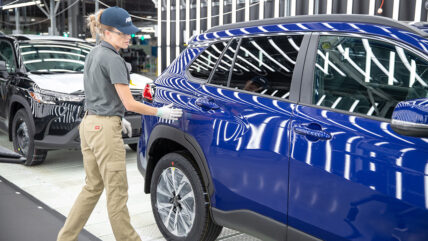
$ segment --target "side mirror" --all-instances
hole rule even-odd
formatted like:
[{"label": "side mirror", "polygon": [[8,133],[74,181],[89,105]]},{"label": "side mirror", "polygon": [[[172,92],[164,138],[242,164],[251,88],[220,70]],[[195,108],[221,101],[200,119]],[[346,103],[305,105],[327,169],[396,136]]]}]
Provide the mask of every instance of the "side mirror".
[{"label": "side mirror", "polygon": [[9,75],[7,70],[6,63],[5,61],[0,61],[0,77],[4,78],[8,78]]},{"label": "side mirror", "polygon": [[402,135],[416,137],[428,137],[428,98],[422,98],[424,99],[419,99],[407,101],[399,102],[395,108],[393,112],[392,117],[391,128],[396,132]]}]

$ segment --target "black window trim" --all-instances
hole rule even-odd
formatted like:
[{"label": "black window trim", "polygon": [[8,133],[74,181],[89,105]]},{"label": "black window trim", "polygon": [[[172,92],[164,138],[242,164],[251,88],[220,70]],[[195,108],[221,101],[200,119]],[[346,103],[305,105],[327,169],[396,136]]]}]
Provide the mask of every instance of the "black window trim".
[{"label": "black window trim", "polygon": [[[210,74],[209,78],[208,78],[206,83],[211,83],[211,81],[218,66],[225,53],[232,43],[234,41],[237,39],[238,39],[238,42],[237,49],[240,45],[240,39],[235,37],[234,37],[230,39],[230,40],[223,50],[213,69]],[[229,70],[228,80],[227,83],[229,83],[230,74],[231,70]],[[235,54],[232,61],[232,67],[234,62],[236,53]]]},{"label": "black window trim", "polygon": [[[229,87],[232,74],[232,67],[229,71],[228,84],[227,86],[221,86],[210,83],[213,72],[210,76],[209,81],[201,84],[206,85],[242,93],[250,94],[256,96],[282,101],[293,103],[297,104],[300,97],[300,92],[304,67],[305,63],[306,53],[308,49],[309,45],[310,38],[313,33],[307,32],[293,32],[285,33],[281,32],[282,33],[267,33],[252,35],[245,35],[238,37],[232,39],[240,39],[237,47],[238,51],[236,51],[233,60],[233,67],[234,65],[239,48],[243,38],[256,37],[281,36],[300,35],[303,37],[302,42],[300,46],[301,49],[298,54],[291,82],[289,99],[285,99],[278,97],[266,95],[264,94],[251,92],[240,89],[237,89]],[[219,59],[220,60],[226,50],[226,48]],[[218,60],[214,69],[214,71],[216,67],[219,62]]]},{"label": "black window trim", "polygon": [[11,46],[13,55],[14,57],[15,66],[15,70],[10,72],[9,73],[9,74],[13,74],[20,70],[20,66],[19,64],[18,57],[17,53],[16,46],[14,39],[10,38],[7,38],[1,37],[0,40],[1,41],[7,42]]},{"label": "black window trim", "polygon": [[[227,83],[227,87],[229,87],[231,82],[231,78],[233,73],[233,69],[236,61],[236,58],[238,54],[239,50],[241,46],[242,40],[244,38],[238,38],[238,43],[236,48],[235,51],[232,61],[230,70],[229,71]],[[211,81],[207,83],[209,83],[212,81],[210,80]]]},{"label": "black window trim", "polygon": [[204,42],[200,44],[193,44],[188,46],[188,48],[194,48],[200,46],[207,46],[204,50],[199,52],[191,61],[187,66],[185,71],[185,75],[186,75],[188,80],[199,84],[204,84],[208,82],[211,78],[214,71],[213,71],[211,70],[210,74],[207,79],[203,79],[195,77],[190,73],[189,68],[198,57],[208,48],[212,45],[220,42],[224,42],[227,43],[226,47],[225,47],[217,60],[215,66],[214,64],[213,70],[216,68],[219,61],[222,57],[225,51],[232,41],[234,39],[230,38],[226,38],[228,39],[217,39],[214,41],[208,42]]},{"label": "black window trim", "polygon": [[306,54],[306,58],[305,65],[302,78],[301,93],[307,92],[312,94],[306,95],[300,95],[298,104],[304,106],[312,107],[331,111],[349,115],[350,116],[356,116],[374,120],[384,122],[391,123],[391,119],[376,116],[372,116],[360,113],[345,111],[347,110],[334,109],[330,107],[320,106],[312,103],[313,93],[314,89],[313,88],[315,69],[316,60],[319,41],[320,36],[333,36],[350,37],[363,38],[381,41],[385,43],[396,45],[414,54],[428,62],[428,56],[423,54],[418,50],[414,47],[409,45],[402,41],[395,39],[388,38],[370,34],[360,34],[341,32],[342,33],[332,32],[314,32],[310,40],[310,45]]}]

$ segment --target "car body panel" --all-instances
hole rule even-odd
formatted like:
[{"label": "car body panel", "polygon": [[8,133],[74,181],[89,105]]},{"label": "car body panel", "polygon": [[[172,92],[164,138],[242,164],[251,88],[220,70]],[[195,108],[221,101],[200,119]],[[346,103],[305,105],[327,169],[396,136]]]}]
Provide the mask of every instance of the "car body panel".
[{"label": "car body panel", "polygon": [[[205,155],[214,190],[209,199],[215,218],[218,214],[220,223],[245,231],[249,221],[236,217],[251,217],[250,212],[288,226],[289,235],[326,240],[428,240],[428,139],[400,135],[391,129],[390,120],[357,114],[351,115],[343,111],[312,105],[312,81],[319,34],[344,34],[373,37],[405,46],[427,59],[427,41],[424,35],[419,35],[411,30],[361,21],[347,22],[310,21],[306,22],[270,24],[255,26],[230,27],[219,31],[212,30],[196,36],[189,41],[189,45],[155,82],[156,90],[153,103],[147,103],[156,107],[171,103],[185,111],[181,120],[172,122],[161,120],[155,117],[142,116],[143,132],[139,142],[139,168],[147,178],[147,162],[148,142],[154,128],[164,125],[180,129],[182,133],[193,137]],[[314,35],[305,49],[302,76],[292,78],[299,85],[296,102],[284,101],[205,83],[190,76],[186,69],[190,62],[213,41],[252,36],[266,36],[280,33],[308,33]],[[203,109],[197,104],[199,98],[208,98],[215,104],[213,109]],[[146,167],[140,163],[145,158]],[[224,220],[230,216],[229,222]]]},{"label": "car body panel", "polygon": [[[332,135],[331,139],[325,140],[319,139],[314,141],[293,131],[290,161],[290,194],[289,215],[290,225],[319,237],[330,240],[340,239],[367,240],[390,240],[392,235],[404,240],[415,238],[422,240],[427,239],[428,215],[425,193],[426,185],[426,172],[428,168],[428,139],[405,137],[392,132],[389,123],[308,106],[299,105],[295,110],[295,117],[291,128],[313,124],[319,125],[323,131]],[[315,232],[310,226],[316,226],[324,232]]]}]

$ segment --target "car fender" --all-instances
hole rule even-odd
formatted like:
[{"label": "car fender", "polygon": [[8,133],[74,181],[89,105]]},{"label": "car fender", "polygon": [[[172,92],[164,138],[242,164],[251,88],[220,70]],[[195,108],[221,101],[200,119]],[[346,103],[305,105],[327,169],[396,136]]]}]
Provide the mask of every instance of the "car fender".
[{"label": "car fender", "polygon": [[197,142],[194,137],[176,128],[170,126],[164,125],[157,125],[153,130],[150,135],[146,150],[146,160],[148,161],[147,166],[145,178],[145,191],[148,192],[150,188],[151,176],[148,172],[152,172],[154,168],[153,158],[149,158],[153,154],[153,150],[152,146],[155,141],[159,139],[167,139],[178,143],[188,150],[191,155],[192,155],[201,174],[203,181],[206,185],[209,196],[210,198],[214,191],[211,177],[206,159],[202,149]]},{"label": "car fender", "polygon": [[32,117],[32,113],[30,105],[29,105],[27,100],[23,97],[21,96],[16,95],[12,96],[9,103],[7,112],[9,116],[8,125],[9,140],[11,141],[12,139],[12,130],[11,126],[13,119],[11,111],[12,111],[12,108],[11,108],[13,104],[18,103],[23,106],[30,118],[29,117],[31,127],[35,130],[35,125],[34,120]]}]

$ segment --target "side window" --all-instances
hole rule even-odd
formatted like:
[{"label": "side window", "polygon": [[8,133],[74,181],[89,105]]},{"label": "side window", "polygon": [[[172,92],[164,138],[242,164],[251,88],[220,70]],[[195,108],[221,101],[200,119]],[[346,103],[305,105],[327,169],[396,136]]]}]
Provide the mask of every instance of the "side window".
[{"label": "side window", "polygon": [[300,46],[303,36],[299,35],[281,35],[279,36],[268,36],[248,38],[243,38],[237,56],[233,69],[230,87],[277,97],[288,99],[293,72]]},{"label": "side window", "polygon": [[202,52],[193,62],[190,66],[189,69],[190,74],[194,77],[206,80],[209,78],[211,72],[215,66],[216,63],[220,55],[227,44],[228,43],[222,42],[218,42],[211,45]]},{"label": "side window", "polygon": [[318,48],[314,83],[313,104],[358,113],[385,118],[391,118],[392,112],[397,103],[401,101],[428,97],[428,62],[424,59],[401,47],[381,41],[354,37],[326,36],[321,36]]},{"label": "side window", "polygon": [[4,40],[0,40],[0,61],[5,61],[8,72],[15,72],[16,67],[16,63],[14,54],[13,47],[9,42]]},{"label": "side window", "polygon": [[[212,84],[222,86],[227,86],[228,79],[233,60],[239,40],[234,38],[228,47],[217,66],[212,78],[210,82]],[[226,43],[223,43],[225,48],[227,46]]]}]

